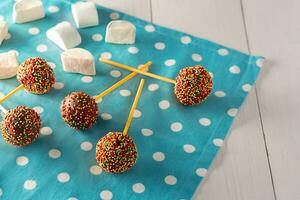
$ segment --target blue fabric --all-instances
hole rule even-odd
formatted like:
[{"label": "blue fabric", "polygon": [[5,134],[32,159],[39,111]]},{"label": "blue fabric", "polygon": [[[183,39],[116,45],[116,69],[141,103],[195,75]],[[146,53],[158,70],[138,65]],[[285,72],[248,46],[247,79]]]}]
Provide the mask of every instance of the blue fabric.
[{"label": "blue fabric", "polygon": [[[122,199],[190,199],[205,175],[229,130],[237,110],[241,105],[258,76],[263,58],[249,55],[240,52],[203,39],[155,25],[150,26],[148,22],[120,13],[120,18],[134,23],[137,28],[137,37],[135,45],[112,45],[104,42],[106,25],[111,20],[109,15],[115,11],[98,6],[100,21],[99,26],[79,30],[83,41],[80,46],[90,51],[95,57],[97,75],[92,78],[77,74],[63,72],[60,59],[61,49],[46,38],[45,32],[59,22],[66,20],[75,25],[70,11],[71,1],[52,0],[43,2],[47,11],[45,19],[23,24],[12,24],[12,11],[13,1],[0,1],[0,15],[9,22],[9,30],[11,38],[3,42],[0,52],[6,52],[10,50],[18,50],[20,62],[29,57],[39,56],[55,64],[56,88],[46,95],[35,95],[22,90],[3,104],[7,108],[13,108],[18,105],[24,105],[34,108],[40,112],[43,124],[42,135],[32,144],[23,148],[12,147],[0,139],[0,199],[66,199],[73,197],[82,200],[105,198]],[[63,98],[72,91],[84,91],[91,95],[97,94],[130,73],[96,61],[104,51],[111,53],[112,59],[135,67],[150,60],[155,64],[149,68],[151,72],[174,79],[181,68],[200,64],[206,67],[213,75],[213,92],[204,103],[190,107],[183,106],[177,101],[173,93],[173,85],[146,77],[145,86],[137,109],[140,111],[133,120],[129,132],[137,144],[139,155],[137,163],[129,172],[116,175],[107,173],[96,167],[95,148],[97,141],[109,131],[122,131],[128,115],[141,76],[136,77],[105,97],[98,107],[102,115],[92,129],[82,132],[75,131],[63,123],[60,113],[60,105]],[[5,95],[19,84],[16,79],[0,80],[0,92]],[[69,180],[59,176],[67,182],[58,181],[58,175],[63,172],[69,174]],[[166,44],[164,50],[157,50],[153,45],[158,42]],[[103,39],[97,42],[92,39],[93,34],[101,34]],[[133,55],[127,49],[134,46],[140,50]],[[28,34],[34,32],[33,26],[41,31],[36,35]],[[113,69],[121,72],[121,76],[116,78],[109,74],[118,75]],[[131,91],[131,96],[122,96],[125,90]],[[53,153],[52,149],[56,149],[62,154]],[[86,144],[92,143],[92,150]],[[90,172],[91,166],[93,170],[96,175]],[[172,61],[165,62],[170,59],[176,60]]]}]

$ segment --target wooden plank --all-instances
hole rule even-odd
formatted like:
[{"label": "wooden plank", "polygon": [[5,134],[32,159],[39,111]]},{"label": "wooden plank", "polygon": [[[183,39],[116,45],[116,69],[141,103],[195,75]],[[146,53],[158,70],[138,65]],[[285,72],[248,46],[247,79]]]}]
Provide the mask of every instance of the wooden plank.
[{"label": "wooden plank", "polygon": [[271,167],[273,175],[277,199],[291,200],[300,199],[300,192],[299,188],[300,184],[300,172],[299,168],[300,164],[300,153],[299,149],[300,143],[300,86],[300,81],[299,77],[300,71],[299,65],[300,65],[299,55],[300,51],[300,19],[299,15],[300,1],[296,0],[277,1],[271,0],[254,0],[248,1],[244,0],[243,4],[251,51],[256,52],[266,56],[267,60],[260,80],[257,85],[262,118]]},{"label": "wooden plank", "polygon": [[[221,152],[211,168],[210,173],[203,183],[201,188],[197,191],[194,197],[196,199],[213,200],[226,199],[230,200],[253,199],[274,199],[272,184],[263,137],[255,91],[253,90],[235,122],[225,147]],[[204,37],[246,52],[247,50],[247,44],[242,15],[241,8],[239,0],[229,0],[225,1],[219,0],[191,0],[187,1],[173,0],[171,4],[168,0],[152,0],[152,12],[153,22],[179,30],[187,32],[197,36]]]}]

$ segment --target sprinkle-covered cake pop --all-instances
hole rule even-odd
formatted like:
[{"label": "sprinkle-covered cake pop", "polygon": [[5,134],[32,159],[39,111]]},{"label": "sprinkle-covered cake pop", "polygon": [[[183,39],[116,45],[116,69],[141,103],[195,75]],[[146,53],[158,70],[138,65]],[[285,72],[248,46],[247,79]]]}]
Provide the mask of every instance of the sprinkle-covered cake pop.
[{"label": "sprinkle-covered cake pop", "polygon": [[3,120],[1,124],[2,134],[5,141],[10,144],[17,146],[25,146],[31,143],[38,137],[41,127],[41,120],[37,112],[32,109],[25,106],[19,106],[15,108],[10,110],[4,115]]},{"label": "sprinkle-covered cake pop", "polygon": [[79,130],[83,130],[92,127],[92,126],[96,121],[98,117],[98,109],[97,104],[94,98],[83,92],[72,92],[72,93],[65,97],[63,101],[62,100],[61,110],[61,114],[64,121],[66,123],[71,127],[76,129]]},{"label": "sprinkle-covered cake pop", "polygon": [[105,171],[115,173],[121,173],[126,171],[133,167],[137,160],[138,155],[137,148],[132,138],[128,135],[124,136],[122,132],[110,132],[100,139],[97,144],[96,151],[96,159],[99,164]]},{"label": "sprinkle-covered cake pop", "polygon": [[202,102],[208,97],[212,90],[212,79],[209,73],[204,67],[200,66],[195,66],[191,67],[188,67],[181,69],[176,79],[176,83],[175,85],[174,92],[176,96],[179,101],[180,102],[185,105],[193,105],[198,104]]},{"label": "sprinkle-covered cake pop", "polygon": [[50,90],[53,86],[55,82],[54,72],[44,59],[38,57],[36,58],[30,58],[24,61],[19,67],[17,74],[17,78],[21,84],[23,84],[24,88],[28,91],[35,94],[43,94],[49,92]]}]

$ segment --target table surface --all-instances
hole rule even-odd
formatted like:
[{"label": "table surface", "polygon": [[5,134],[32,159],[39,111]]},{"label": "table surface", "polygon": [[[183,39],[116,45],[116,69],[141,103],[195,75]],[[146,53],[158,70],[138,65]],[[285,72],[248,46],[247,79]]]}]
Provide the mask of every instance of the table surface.
[{"label": "table surface", "polygon": [[236,119],[224,147],[219,153],[205,179],[195,194],[194,199],[215,200],[253,200],[258,199],[271,200],[275,199],[290,200],[300,199],[300,169],[300,151],[296,148],[300,147],[300,81],[299,77],[300,71],[300,0],[294,0],[168,0],[93,0],[101,5],[118,10],[154,23],[199,36],[242,51],[258,55],[262,55],[267,58],[261,74],[256,86],[251,92]]}]

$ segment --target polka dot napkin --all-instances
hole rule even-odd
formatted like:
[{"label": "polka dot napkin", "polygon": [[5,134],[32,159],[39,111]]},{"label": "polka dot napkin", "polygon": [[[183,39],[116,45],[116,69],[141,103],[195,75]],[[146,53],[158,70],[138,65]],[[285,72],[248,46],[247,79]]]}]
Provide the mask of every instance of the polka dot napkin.
[{"label": "polka dot napkin", "polygon": [[[218,150],[222,145],[234,118],[258,76],[263,61],[262,57],[250,56],[232,49],[186,34],[158,26],[99,6],[100,26],[79,30],[83,40],[81,47],[89,50],[95,56],[97,76],[86,76],[64,72],[61,65],[60,56],[61,50],[46,38],[45,31],[59,22],[66,20],[75,25],[71,15],[71,1],[52,0],[44,1],[47,17],[42,20],[19,25],[11,23],[13,1],[0,1],[0,16],[9,22],[9,35],[0,48],[0,52],[13,51],[18,52],[20,61],[33,56],[40,56],[46,59],[54,70],[57,81],[50,93],[43,95],[35,95],[21,91],[3,104],[8,109],[20,105],[30,106],[40,114],[43,121],[40,138],[30,146],[23,148],[15,148],[0,140],[0,199],[57,199],[61,200],[120,199],[190,199],[207,172]],[[110,131],[122,131],[134,97],[141,76],[136,77],[105,97],[99,105],[100,118],[93,128],[83,132],[75,131],[64,124],[60,114],[60,104],[63,98],[72,91],[84,91],[91,95],[98,94],[130,73],[98,62],[99,57],[111,58],[117,61],[136,67],[150,60],[154,62],[149,71],[174,79],[181,68],[199,64],[205,66],[212,75],[214,84],[213,93],[203,104],[191,107],[184,106],[177,102],[173,92],[173,85],[146,77],[146,83],[129,131],[137,144],[139,155],[137,163],[130,171],[117,175],[107,173],[97,166],[95,158],[95,146],[98,140]],[[137,38],[135,45],[113,45],[104,43],[106,23],[116,19],[129,20],[137,26]],[[19,84],[16,78],[0,81],[0,94],[4,95]]]}]

